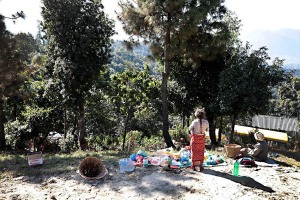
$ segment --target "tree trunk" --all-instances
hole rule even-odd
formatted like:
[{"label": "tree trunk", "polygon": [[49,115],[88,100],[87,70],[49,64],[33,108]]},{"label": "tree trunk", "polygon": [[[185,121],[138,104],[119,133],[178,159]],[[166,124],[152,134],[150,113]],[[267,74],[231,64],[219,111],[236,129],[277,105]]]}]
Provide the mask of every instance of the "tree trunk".
[{"label": "tree trunk", "polygon": [[218,136],[218,143],[220,144],[221,143],[221,139],[223,130],[223,118],[221,115],[220,120],[220,122]]},{"label": "tree trunk", "polygon": [[233,143],[233,140],[234,128],[237,117],[237,116],[235,113],[232,117],[231,124],[231,130],[229,143]]},{"label": "tree trunk", "polygon": [[210,117],[208,118],[209,126],[209,134],[211,142],[211,145],[215,146],[216,145],[217,145],[216,139],[215,128],[215,122],[214,117]]},{"label": "tree trunk", "polygon": [[5,135],[4,128],[4,102],[0,100],[0,148],[1,150],[5,149],[6,145]]},{"label": "tree trunk", "polygon": [[64,137],[66,140],[67,133],[67,129],[66,131],[67,127],[67,123],[66,125],[67,121],[66,110],[66,106],[64,109]]},{"label": "tree trunk", "polygon": [[17,104],[14,104],[13,107],[13,119],[16,120],[17,118]]},{"label": "tree trunk", "polygon": [[[162,74],[162,107],[163,127],[163,136],[165,140],[167,147],[175,147],[173,143],[169,134],[169,130],[168,111],[168,86],[169,70],[169,63],[170,57],[169,53],[170,49],[170,25],[168,25],[166,31],[165,39],[164,54],[164,71]],[[169,13],[168,15],[168,22],[170,22],[171,21],[171,17]]]},{"label": "tree trunk", "polygon": [[85,150],[87,148],[87,144],[85,140],[86,130],[85,124],[84,111],[85,113],[84,105],[84,101],[82,101],[79,106],[79,111],[78,128],[78,137],[80,148],[81,150]]},{"label": "tree trunk", "polygon": [[127,126],[129,119],[129,112],[128,112],[125,123],[124,131],[123,135],[123,139],[122,150],[124,151],[125,150],[125,146],[127,131]]},{"label": "tree trunk", "polygon": [[[74,127],[71,134],[73,135],[74,141],[79,141],[78,138],[78,126],[77,128],[78,124],[77,115],[75,115],[73,123],[73,127]],[[78,150],[79,146],[78,148],[78,142],[75,142],[75,145]]]}]

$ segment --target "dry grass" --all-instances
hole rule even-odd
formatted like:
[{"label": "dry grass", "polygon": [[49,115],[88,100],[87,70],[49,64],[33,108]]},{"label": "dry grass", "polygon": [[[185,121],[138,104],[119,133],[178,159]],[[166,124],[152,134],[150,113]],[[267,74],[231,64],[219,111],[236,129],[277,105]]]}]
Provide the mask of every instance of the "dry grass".
[{"label": "dry grass", "polygon": [[30,176],[30,177],[34,176],[47,175],[58,175],[63,173],[67,173],[72,171],[76,171],[82,159],[88,156],[95,156],[99,158],[105,162],[114,165],[118,165],[119,158],[123,156],[123,154],[119,152],[114,151],[100,152],[92,152],[79,151],[69,154],[43,154],[44,165],[40,166],[28,166],[27,156],[25,155],[14,154],[10,152],[0,152],[0,179],[7,177]]},{"label": "dry grass", "polygon": [[[70,154],[43,154],[44,165],[32,167],[28,166],[27,157],[26,155],[21,155],[10,152],[0,152],[0,179],[7,177],[12,177],[25,176],[32,177],[44,175],[58,175],[64,173],[72,172],[77,170],[81,160],[88,156],[95,156],[99,158],[107,165],[118,167],[118,163],[121,158],[129,157],[131,153],[127,152],[115,151],[91,152],[82,151],[78,151]],[[295,166],[300,167],[299,152],[273,151],[272,152],[278,153],[278,157],[273,158],[279,165],[286,166]],[[209,153],[226,157],[223,147],[219,147],[214,150],[209,150]],[[146,151],[148,155],[154,155],[155,151]]]},{"label": "dry grass", "polygon": [[300,152],[291,151],[281,150],[272,149],[272,152],[274,152],[278,154],[280,156],[272,158],[277,162],[283,165],[288,166],[295,166],[300,167]]}]

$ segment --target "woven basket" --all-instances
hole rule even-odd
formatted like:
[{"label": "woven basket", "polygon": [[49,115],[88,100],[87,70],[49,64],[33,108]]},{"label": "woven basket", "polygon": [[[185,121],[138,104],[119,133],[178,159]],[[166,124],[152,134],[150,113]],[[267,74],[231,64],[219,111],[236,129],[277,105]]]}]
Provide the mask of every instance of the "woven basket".
[{"label": "woven basket", "polygon": [[226,155],[229,157],[233,158],[234,157],[240,152],[241,146],[236,144],[225,144],[224,146],[226,151]]},{"label": "woven basket", "polygon": [[100,159],[96,157],[89,156],[89,157],[84,158],[79,165],[78,169],[81,176],[86,179],[100,179],[104,177],[108,172],[104,165]]}]

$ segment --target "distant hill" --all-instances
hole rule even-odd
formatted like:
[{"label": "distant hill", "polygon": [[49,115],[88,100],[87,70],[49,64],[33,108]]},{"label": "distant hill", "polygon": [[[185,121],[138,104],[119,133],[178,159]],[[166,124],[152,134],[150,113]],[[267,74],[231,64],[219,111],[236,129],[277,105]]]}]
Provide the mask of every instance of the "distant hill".
[{"label": "distant hill", "polygon": [[284,68],[295,69],[300,69],[300,30],[286,29],[282,29],[277,31],[269,31],[261,30],[252,32],[245,36],[246,40],[253,46],[253,49],[257,49],[260,47],[265,46],[268,48],[268,52],[271,58],[279,57],[281,59],[285,59]]},{"label": "distant hill", "polygon": [[125,45],[120,41],[115,41],[112,46],[112,57],[111,62],[109,66],[111,73],[119,72],[125,70],[127,66],[131,66],[136,68],[140,70],[143,70],[145,65],[148,65],[150,69],[150,73],[154,75],[158,75],[160,74],[158,70],[159,68],[159,64],[153,60],[149,59],[150,54],[149,47],[146,45],[142,44],[136,47],[134,47],[132,51],[126,49]]}]

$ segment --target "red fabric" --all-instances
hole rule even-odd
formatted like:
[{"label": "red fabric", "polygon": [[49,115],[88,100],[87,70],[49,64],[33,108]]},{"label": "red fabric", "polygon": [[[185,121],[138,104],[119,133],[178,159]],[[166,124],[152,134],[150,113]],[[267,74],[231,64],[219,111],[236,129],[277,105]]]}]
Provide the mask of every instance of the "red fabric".
[{"label": "red fabric", "polygon": [[204,161],[204,157],[205,141],[205,134],[191,134],[190,139],[191,154],[192,162],[192,167],[202,165]]}]

